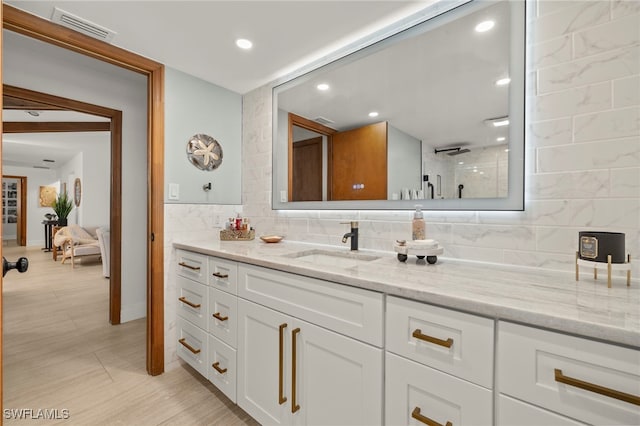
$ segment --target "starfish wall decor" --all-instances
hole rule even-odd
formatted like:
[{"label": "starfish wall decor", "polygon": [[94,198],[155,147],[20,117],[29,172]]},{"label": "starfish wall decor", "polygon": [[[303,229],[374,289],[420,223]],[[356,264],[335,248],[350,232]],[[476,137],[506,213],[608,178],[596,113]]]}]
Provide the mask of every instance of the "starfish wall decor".
[{"label": "starfish wall decor", "polygon": [[207,171],[212,171],[219,167],[222,162],[223,156],[222,149],[220,145],[215,139],[208,135],[204,134],[196,134],[189,139],[186,150],[188,159],[193,165],[199,169]]}]

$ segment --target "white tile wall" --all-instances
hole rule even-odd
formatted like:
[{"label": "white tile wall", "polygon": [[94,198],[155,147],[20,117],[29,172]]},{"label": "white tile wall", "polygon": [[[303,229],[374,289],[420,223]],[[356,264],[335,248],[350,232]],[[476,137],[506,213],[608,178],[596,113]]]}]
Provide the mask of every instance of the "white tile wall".
[{"label": "white tile wall", "polygon": [[[626,246],[633,259],[640,259],[640,25],[640,1],[544,1],[538,2],[529,23],[528,47],[529,63],[527,93],[529,114],[527,118],[525,212],[426,212],[427,233],[443,243],[446,256],[486,262],[512,264],[572,272],[579,230],[626,232]],[[244,95],[243,103],[243,213],[249,217],[259,233],[276,232],[285,234],[288,239],[338,245],[348,226],[339,224],[346,220],[360,220],[361,248],[390,250],[395,239],[410,238],[411,211],[275,211],[271,209],[271,146],[272,142],[271,87],[262,87]],[[171,244],[176,235],[202,234],[213,227],[216,215],[233,215],[239,207],[166,205],[166,265],[171,265]],[[168,266],[166,281],[167,337],[174,330],[175,304],[170,292],[175,286]],[[167,364],[175,359],[175,345],[166,338]],[[632,277],[640,277],[640,260],[633,264]],[[193,223],[202,228],[194,231]]]}]

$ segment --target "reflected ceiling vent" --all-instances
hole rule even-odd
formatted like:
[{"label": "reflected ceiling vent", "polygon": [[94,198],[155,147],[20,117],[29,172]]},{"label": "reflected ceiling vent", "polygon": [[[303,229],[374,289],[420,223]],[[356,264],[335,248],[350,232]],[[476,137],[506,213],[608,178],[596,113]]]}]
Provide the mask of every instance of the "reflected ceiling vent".
[{"label": "reflected ceiling vent", "polygon": [[46,166],[44,166],[34,165],[33,168],[40,169],[50,169],[50,167]]},{"label": "reflected ceiling vent", "polygon": [[55,161],[56,160],[48,159],[44,159],[41,161],[49,163],[54,163]]},{"label": "reflected ceiling vent", "polygon": [[117,34],[116,32],[96,24],[85,19],[72,14],[56,7],[51,18],[52,22],[56,23],[84,34],[91,37],[110,43]]},{"label": "reflected ceiling vent", "polygon": [[315,121],[321,124],[326,125],[334,124],[335,122],[331,120],[321,116],[317,116],[313,121]]}]

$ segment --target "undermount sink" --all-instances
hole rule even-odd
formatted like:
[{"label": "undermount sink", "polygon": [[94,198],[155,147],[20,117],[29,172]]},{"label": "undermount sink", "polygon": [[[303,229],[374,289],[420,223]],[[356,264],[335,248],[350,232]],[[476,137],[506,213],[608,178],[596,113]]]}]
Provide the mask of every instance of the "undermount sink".
[{"label": "undermount sink", "polygon": [[306,262],[312,263],[316,265],[327,266],[333,266],[342,268],[346,268],[356,266],[360,264],[370,262],[381,258],[377,256],[349,251],[337,251],[318,249],[311,249],[286,255],[287,257]]}]

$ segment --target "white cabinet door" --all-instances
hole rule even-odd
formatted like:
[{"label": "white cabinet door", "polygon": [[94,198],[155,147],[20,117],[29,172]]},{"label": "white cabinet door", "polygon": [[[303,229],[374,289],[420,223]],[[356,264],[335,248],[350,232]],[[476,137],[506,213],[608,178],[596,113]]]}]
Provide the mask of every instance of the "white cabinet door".
[{"label": "white cabinet door", "polygon": [[581,426],[585,424],[540,408],[509,397],[501,394],[498,399],[497,422],[497,426],[538,426],[542,425],[549,426]]},{"label": "white cabinet door", "polygon": [[[382,425],[383,389],[383,350],[355,340],[303,321],[297,320],[295,328],[289,330],[292,350],[292,368],[291,372],[292,380],[295,371],[295,394],[291,385],[291,407],[300,406],[293,415],[293,423],[301,425]],[[293,365],[293,352],[297,355]]]},{"label": "white cabinet door", "polygon": [[493,424],[493,394],[490,390],[388,352],[386,353],[385,394],[386,409],[385,416],[387,425],[413,425],[434,424],[459,426],[464,425],[471,425],[476,426]]},{"label": "white cabinet door", "polygon": [[[261,424],[277,425],[289,423],[291,418],[289,386],[291,369],[286,367],[290,364],[290,332],[293,328],[290,317],[256,304],[240,299],[238,299],[238,332],[237,365],[238,372],[237,391],[237,404]],[[280,396],[284,396],[286,400],[281,402]],[[280,345],[280,336],[282,336],[282,349]]]}]

